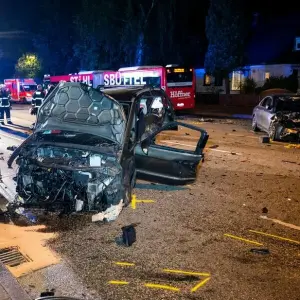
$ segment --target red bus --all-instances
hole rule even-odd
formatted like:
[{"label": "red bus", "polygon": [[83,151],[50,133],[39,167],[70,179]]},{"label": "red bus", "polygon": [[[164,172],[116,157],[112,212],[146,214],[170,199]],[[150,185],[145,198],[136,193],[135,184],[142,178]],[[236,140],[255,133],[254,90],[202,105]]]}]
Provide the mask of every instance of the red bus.
[{"label": "red bus", "polygon": [[169,65],[165,67],[161,66],[145,66],[121,68],[116,72],[108,71],[103,71],[103,84],[104,88],[120,86],[129,86],[150,85],[164,89],[172,102],[175,110],[186,109],[191,109],[195,107],[195,75],[194,70],[195,69]]},{"label": "red bus", "polygon": [[48,84],[50,83],[55,85],[59,83],[60,81],[73,82],[80,82],[85,83],[96,88],[100,85],[103,85],[103,75],[104,71],[100,70],[96,70],[98,71],[83,71],[78,73],[66,75],[50,76],[52,75],[44,75],[44,81],[43,79],[44,84]]},{"label": "red bus", "polygon": [[4,79],[4,83],[6,87],[10,90],[11,97],[11,101],[14,102],[26,103],[30,103],[32,99],[33,93],[37,90],[37,86],[36,82],[32,79],[28,78],[29,79]]}]

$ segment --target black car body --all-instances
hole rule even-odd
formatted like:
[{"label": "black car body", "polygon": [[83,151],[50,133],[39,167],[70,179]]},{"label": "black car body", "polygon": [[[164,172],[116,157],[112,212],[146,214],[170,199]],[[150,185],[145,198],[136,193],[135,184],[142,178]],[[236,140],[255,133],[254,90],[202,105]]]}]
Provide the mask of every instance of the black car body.
[{"label": "black car body", "polygon": [[295,95],[289,94],[287,95],[271,95],[266,97],[254,108],[253,112],[252,127],[254,131],[261,130],[267,132],[272,140],[279,140],[291,142],[300,142],[300,95]]},{"label": "black car body", "polygon": [[[19,168],[16,176],[18,197],[13,207],[37,209],[66,213],[73,212],[89,212],[94,213],[93,220],[115,220],[124,205],[128,205],[131,200],[131,195],[136,179],[136,174],[153,181],[163,181],[175,184],[184,184],[195,180],[199,163],[203,160],[203,150],[206,144],[208,136],[205,131],[194,126],[178,123],[174,119],[174,113],[171,103],[163,90],[150,88],[132,89],[112,89],[103,91],[97,90],[80,83],[61,83],[48,95],[39,111],[35,128],[33,133],[12,155],[8,162],[9,166],[16,157]],[[173,148],[154,145],[155,137],[159,132],[168,129],[176,129],[179,124],[202,132],[202,134],[195,152],[178,150]]]}]

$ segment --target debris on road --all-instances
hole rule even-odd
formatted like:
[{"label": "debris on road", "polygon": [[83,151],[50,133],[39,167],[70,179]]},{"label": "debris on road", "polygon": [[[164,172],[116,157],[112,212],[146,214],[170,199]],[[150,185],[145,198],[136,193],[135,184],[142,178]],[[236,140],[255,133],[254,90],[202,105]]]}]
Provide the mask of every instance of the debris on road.
[{"label": "debris on road", "polygon": [[298,144],[289,144],[283,147],[286,147],[284,148],[293,149],[300,149],[300,145]]},{"label": "debris on road", "polygon": [[213,145],[208,148],[214,149],[219,147],[219,145]]},{"label": "debris on road", "polygon": [[268,209],[265,207],[262,209],[262,213],[267,214],[268,213]]},{"label": "debris on road", "polygon": [[266,255],[270,254],[270,251],[267,249],[252,248],[251,250],[250,248],[250,252],[258,254]]},{"label": "debris on road", "polygon": [[199,122],[210,122],[211,123],[215,121],[212,119],[204,119],[203,117],[199,119]]},{"label": "debris on road", "polygon": [[294,161],[281,160],[283,161],[281,162],[293,164],[298,164],[298,165],[300,164]]},{"label": "debris on road", "polygon": [[260,137],[259,138],[260,142],[263,143],[270,143],[270,138],[267,136],[262,136]]},{"label": "debris on road", "polygon": [[136,241],[136,233],[135,226],[138,224],[130,224],[132,225],[125,226],[121,228],[122,230],[122,236],[116,238],[116,241],[117,245],[129,247]]},{"label": "debris on road", "polygon": [[13,151],[14,151],[19,147],[15,146],[10,146],[6,148],[8,149],[6,150]]}]

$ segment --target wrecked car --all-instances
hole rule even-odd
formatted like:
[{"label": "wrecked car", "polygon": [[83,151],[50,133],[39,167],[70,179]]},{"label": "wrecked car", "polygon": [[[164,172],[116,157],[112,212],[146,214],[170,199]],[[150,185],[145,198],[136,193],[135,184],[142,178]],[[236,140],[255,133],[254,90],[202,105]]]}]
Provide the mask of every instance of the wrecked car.
[{"label": "wrecked car", "polygon": [[278,95],[268,96],[263,99],[253,110],[252,122],[252,129],[255,131],[261,130],[269,134],[270,139],[276,141],[280,141],[295,142],[299,143],[300,139],[300,95]]},{"label": "wrecked car", "polygon": [[[86,212],[92,213],[92,221],[115,220],[123,208],[130,203],[132,190],[135,185],[137,175],[153,181],[163,181],[174,184],[184,184],[195,180],[200,164],[204,157],[203,150],[209,137],[204,130],[194,126],[176,122],[171,102],[163,90],[153,88],[97,90],[81,83],[60,83],[45,100],[39,111],[33,134],[22,143],[13,153],[8,161],[10,167],[14,160],[19,167],[15,178],[17,185],[16,189],[18,196],[10,208],[15,210],[34,209],[57,212],[64,214]],[[155,144],[155,136],[160,132],[166,130],[177,130],[178,124],[202,132],[196,151],[184,151]]]}]

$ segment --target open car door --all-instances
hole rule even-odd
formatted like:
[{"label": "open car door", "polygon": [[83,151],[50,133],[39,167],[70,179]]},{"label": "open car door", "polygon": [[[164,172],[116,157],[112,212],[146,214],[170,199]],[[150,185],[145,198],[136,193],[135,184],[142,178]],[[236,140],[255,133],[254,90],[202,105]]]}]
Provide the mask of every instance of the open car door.
[{"label": "open car door", "polygon": [[[146,139],[136,146],[135,151],[137,177],[149,181],[175,185],[181,185],[193,182],[196,180],[198,172],[203,161],[204,157],[203,151],[206,145],[208,139],[208,135],[206,131],[198,127],[188,124],[174,121],[162,126],[159,130],[152,134]],[[195,147],[190,144],[180,142],[181,138],[186,135],[194,137],[194,141]],[[184,130],[176,132],[171,131],[175,127],[179,127]],[[170,140],[171,135],[174,139]],[[188,134],[186,131],[192,132]],[[181,145],[181,149],[177,147]]]}]

